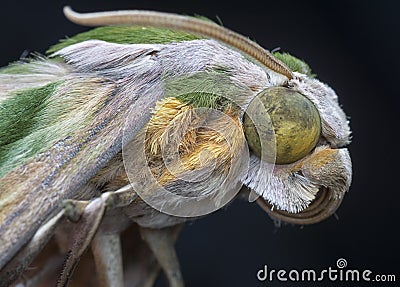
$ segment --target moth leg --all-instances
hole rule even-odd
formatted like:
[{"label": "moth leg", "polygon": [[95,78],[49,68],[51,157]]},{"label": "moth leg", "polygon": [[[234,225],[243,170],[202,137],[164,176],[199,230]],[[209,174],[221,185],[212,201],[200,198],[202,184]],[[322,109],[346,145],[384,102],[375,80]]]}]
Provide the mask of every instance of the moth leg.
[{"label": "moth leg", "polygon": [[151,250],[154,254],[165,273],[170,287],[183,287],[184,285],[183,279],[181,273],[179,263],[174,246],[177,238],[181,229],[183,225],[176,225],[176,226],[160,229],[142,228],[140,229],[142,237],[147,243]]},{"label": "moth leg", "polygon": [[[102,219],[105,213],[106,207],[112,209],[117,207],[129,205],[137,196],[129,185],[128,185],[116,191],[104,193],[99,197],[89,202],[86,207],[85,207],[81,216],[80,215],[82,208],[82,202],[77,202],[71,201],[71,203],[75,203],[77,208],[73,208],[68,212],[70,220],[75,220],[79,219],[74,227],[74,232],[72,232],[72,238],[68,238],[68,240],[73,242],[71,247],[67,252],[67,257],[64,263],[63,270],[57,284],[57,287],[66,286],[81,256],[85,252],[95,235],[100,225]],[[87,202],[83,202],[84,205]],[[101,261],[103,259],[97,259]]]},{"label": "moth leg", "polygon": [[86,207],[80,219],[76,224],[74,232],[71,234],[71,238],[69,238],[69,241],[72,241],[72,245],[67,253],[67,257],[64,263],[63,269],[60,277],[57,284],[58,287],[67,286],[69,280],[72,274],[74,269],[80,258],[89,245],[92,240],[99,225],[103,216],[105,209],[105,204],[101,197],[99,197],[90,202]]},{"label": "moth leg", "polygon": [[56,228],[62,219],[64,215],[64,209],[50,219],[43,225],[37,230],[35,234],[29,242],[0,272],[0,286],[8,286],[21,275],[23,271],[27,268],[32,261],[40,252],[44,247],[53,235]]},{"label": "moth leg", "polygon": [[123,274],[122,255],[120,238],[120,234],[96,234],[92,242],[91,246],[94,257],[97,272],[100,285],[100,287],[110,287],[108,286],[123,287]]},{"label": "moth leg", "polygon": [[105,203],[107,209],[101,225],[92,242],[91,246],[99,281],[102,287],[116,286],[116,287],[124,285],[123,276],[123,266],[120,233],[128,227],[132,222],[126,217],[124,221],[125,215],[120,212],[120,208],[128,205],[134,201],[137,197],[137,195],[132,189],[130,185],[127,185],[113,192],[107,192],[102,194],[101,197]]},{"label": "moth leg", "polygon": [[91,245],[92,252],[94,259],[99,281],[101,287],[116,286],[123,286],[123,269],[121,243],[120,236],[120,232],[126,229],[132,222],[127,218],[124,221],[123,214],[121,214],[119,208],[130,204],[138,195],[132,190],[130,184],[113,192],[106,192],[101,195],[102,200],[105,202],[107,210],[101,225],[94,238]]}]

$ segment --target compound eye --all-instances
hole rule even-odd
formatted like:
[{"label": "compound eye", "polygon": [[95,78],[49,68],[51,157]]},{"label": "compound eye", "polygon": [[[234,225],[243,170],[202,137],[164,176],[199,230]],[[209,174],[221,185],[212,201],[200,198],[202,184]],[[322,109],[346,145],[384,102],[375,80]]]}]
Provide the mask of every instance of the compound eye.
[{"label": "compound eye", "polygon": [[250,118],[246,113],[244,117],[244,131],[250,150],[259,157],[261,157],[261,148],[260,139],[253,121],[261,122],[271,120],[275,134],[276,152],[275,164],[287,164],[292,163],[301,159],[312,151],[316,145],[319,139],[321,131],[321,122],[319,112],[313,103],[303,95],[297,92],[284,87],[272,87],[264,90],[257,95],[258,101],[252,101],[249,106],[248,110],[254,108],[251,106],[261,102],[271,119],[263,119],[263,113],[259,113],[260,117],[257,117],[257,113]]}]

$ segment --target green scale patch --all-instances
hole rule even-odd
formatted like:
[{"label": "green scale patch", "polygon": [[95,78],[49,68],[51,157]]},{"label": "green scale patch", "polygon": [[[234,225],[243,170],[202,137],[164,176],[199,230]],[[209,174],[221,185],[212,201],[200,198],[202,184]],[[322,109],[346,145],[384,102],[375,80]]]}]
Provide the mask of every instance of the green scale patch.
[{"label": "green scale patch", "polygon": [[[40,139],[47,137],[42,133],[48,133],[46,127],[52,125],[55,118],[49,116],[46,112],[46,108],[48,104],[48,100],[53,94],[59,85],[59,81],[39,88],[30,89],[18,91],[11,97],[1,104],[0,109],[0,177],[6,172],[17,165],[18,158],[22,153],[27,157],[34,156],[41,148],[44,141]],[[37,140],[25,140],[27,137],[31,138],[34,133]]]},{"label": "green scale patch", "polygon": [[181,31],[176,31],[168,29],[149,27],[127,26],[106,26],[97,28],[81,33],[69,38],[62,40],[57,44],[51,47],[47,52],[49,54],[56,52],[68,46],[88,40],[100,40],[113,43],[122,44],[164,44],[201,39],[201,37]]}]

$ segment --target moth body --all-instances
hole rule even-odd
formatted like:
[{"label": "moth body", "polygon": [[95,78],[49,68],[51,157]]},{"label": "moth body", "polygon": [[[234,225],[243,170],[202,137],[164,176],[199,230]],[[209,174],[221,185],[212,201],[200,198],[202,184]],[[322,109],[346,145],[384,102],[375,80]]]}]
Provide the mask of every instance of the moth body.
[{"label": "moth body", "polygon": [[[91,241],[97,267],[107,269],[106,258],[115,258],[101,252],[102,248],[120,250],[119,234],[133,225],[138,226],[143,237],[167,276],[171,286],[182,286],[182,280],[173,247],[181,223],[217,210],[234,199],[239,192],[257,195],[257,203],[275,218],[294,223],[309,224],[326,218],[337,209],[351,182],[351,159],[345,146],[350,143],[350,130],[345,114],[339,105],[337,95],[330,87],[314,78],[306,64],[287,54],[256,56],[249,52],[242,53],[219,41],[193,33],[144,26],[109,26],[95,29],[67,39],[51,48],[47,56],[36,56],[13,64],[0,70],[0,232],[0,279],[7,284],[19,276],[47,241],[54,237],[67,257],[59,284],[66,284],[78,260]],[[277,112],[282,133],[277,138],[278,126],[272,122],[262,102],[277,88],[281,89],[283,97],[288,96],[284,91],[296,92],[297,114],[303,106],[313,111],[313,120],[305,119],[306,129],[292,128],[291,106],[282,113]],[[105,280],[122,283],[121,267],[117,267]],[[72,246],[63,239],[72,230],[76,230]],[[313,131],[312,139],[306,141],[301,132]],[[247,115],[252,125],[251,133],[244,119]],[[190,25],[199,21],[185,18]],[[279,109],[272,101],[268,107]],[[260,59],[271,65],[261,66]],[[217,32],[213,38],[222,39]]]}]

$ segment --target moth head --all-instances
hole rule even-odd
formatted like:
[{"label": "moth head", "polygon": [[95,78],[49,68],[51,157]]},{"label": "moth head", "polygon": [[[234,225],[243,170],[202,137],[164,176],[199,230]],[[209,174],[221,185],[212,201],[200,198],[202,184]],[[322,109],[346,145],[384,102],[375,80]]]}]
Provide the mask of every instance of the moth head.
[{"label": "moth head", "polygon": [[79,14],[67,7],[63,10],[69,20],[75,23],[87,26],[112,25],[148,25],[180,30],[216,39],[242,52],[260,64],[269,76],[277,76],[284,79],[282,86],[268,87],[259,93],[250,101],[243,119],[243,129],[251,154],[248,174],[240,181],[259,196],[257,203],[274,218],[288,222],[300,224],[308,224],[320,221],[333,214],[339,206],[351,182],[351,162],[349,154],[345,147],[350,141],[350,131],[346,116],[340,107],[335,92],[328,86],[313,78],[309,73],[307,65],[292,56],[275,56],[254,42],[245,37],[209,21],[205,21],[195,18],[164,13],[144,11],[125,11]]},{"label": "moth head", "polygon": [[[289,81],[286,87],[270,87],[260,92],[249,105],[243,120],[243,127],[247,142],[252,155],[249,174],[242,182],[259,196],[257,203],[275,219],[297,224],[309,224],[321,221],[334,213],[340,205],[345,193],[349,188],[352,174],[351,167],[351,161],[348,151],[345,147],[350,141],[350,130],[346,116],[338,103],[336,94],[330,87],[304,74],[294,72],[295,78]],[[273,172],[268,174],[263,167],[269,164],[275,164]],[[269,133],[273,134],[274,138],[264,136]],[[272,143],[262,143],[262,139]],[[266,113],[259,112],[265,108]],[[254,121],[259,121],[258,127]],[[270,152],[274,147],[276,152]],[[253,114],[252,118],[246,114]]]}]

